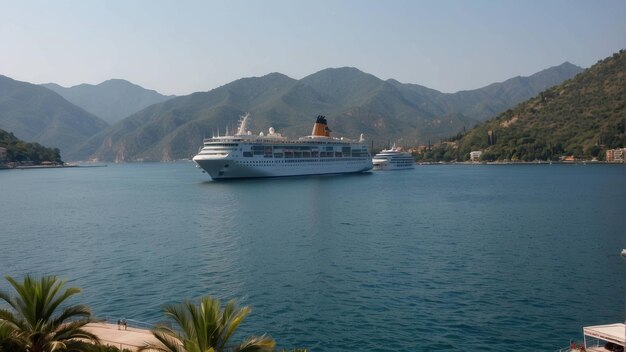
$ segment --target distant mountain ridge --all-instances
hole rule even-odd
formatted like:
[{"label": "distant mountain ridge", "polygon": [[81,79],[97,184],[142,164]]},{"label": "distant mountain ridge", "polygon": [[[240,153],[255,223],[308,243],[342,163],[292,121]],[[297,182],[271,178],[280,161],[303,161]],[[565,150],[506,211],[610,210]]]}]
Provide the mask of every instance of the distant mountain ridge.
[{"label": "distant mountain ridge", "polygon": [[406,145],[423,143],[452,135],[506,109],[552,85],[558,84],[583,70],[568,62],[527,77],[518,77],[479,89],[448,94],[414,84],[404,84],[394,80],[383,81],[372,75],[350,67],[325,69],[297,81],[279,73],[272,73],[261,77],[243,78],[212,90],[174,98],[148,107],[115,124],[68,152],[72,160],[95,158],[109,161],[168,160],[192,157],[202,142],[202,138],[211,135],[218,127],[224,132],[226,126],[234,128],[238,116],[247,111],[253,113],[250,128],[257,133],[271,126],[281,133],[294,137],[309,134],[313,118],[320,113],[326,115],[334,135],[356,138],[361,132],[381,146],[393,140]]},{"label": "distant mountain ridge", "polygon": [[149,90],[125,80],[119,79],[111,79],[96,85],[86,84],[82,84],[67,88],[54,83],[41,84],[43,86],[56,92],[70,102],[97,116],[111,124],[113,124],[153,104],[162,102],[175,96],[165,96],[153,90]]},{"label": "distant mountain ridge", "polygon": [[527,77],[518,76],[499,83],[494,83],[478,89],[461,91],[454,93],[444,93],[418,85],[410,84],[403,84],[393,80],[387,80],[401,89],[409,97],[413,94],[418,94],[412,98],[436,109],[437,114],[447,114],[458,113],[478,121],[482,121],[494,115],[535,95],[539,92],[551,87],[573,77],[584,70],[568,62],[548,68]]},{"label": "distant mountain ridge", "polygon": [[17,81],[0,74],[0,128],[12,133],[18,138],[30,142],[35,142],[47,147],[58,148],[63,152],[70,150],[81,144],[88,138],[105,129],[108,125],[105,121],[72,104],[56,93],[44,87],[25,82]]}]

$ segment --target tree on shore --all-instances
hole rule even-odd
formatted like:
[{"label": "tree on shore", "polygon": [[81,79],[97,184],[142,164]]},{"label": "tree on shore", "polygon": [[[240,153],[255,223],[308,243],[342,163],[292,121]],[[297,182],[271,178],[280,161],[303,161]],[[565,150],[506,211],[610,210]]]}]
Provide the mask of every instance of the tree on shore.
[{"label": "tree on shore", "polygon": [[273,351],[275,347],[275,342],[270,336],[252,336],[239,343],[230,343],[230,339],[239,326],[251,311],[249,307],[238,308],[235,300],[231,300],[222,308],[220,300],[206,296],[201,298],[198,305],[188,301],[181,304],[165,305],[165,315],[174,320],[180,330],[176,330],[164,325],[159,325],[153,331],[153,335],[161,342],[157,344],[148,344],[139,350],[144,351],[177,352],[224,352],[229,351],[236,352]]},{"label": "tree on shore", "polygon": [[60,164],[64,163],[61,159],[59,148],[48,148],[36,143],[30,143],[22,141],[15,137],[13,133],[10,133],[0,129],[0,147],[5,148],[7,153],[6,160],[0,159],[0,162],[18,162],[31,161],[38,164],[44,161],[48,161]]},{"label": "tree on shore", "polygon": [[[65,301],[72,296],[82,291],[78,288],[72,287],[62,290],[65,282],[54,276],[43,276],[39,280],[26,275],[21,283],[8,276],[6,278],[17,293],[16,297],[0,290],[0,300],[6,302],[11,309],[0,309],[0,351],[49,352],[90,351],[100,343],[98,337],[84,330],[83,327],[94,320],[88,307],[84,305],[73,305],[65,306]],[[62,311],[60,305],[64,305]]]}]

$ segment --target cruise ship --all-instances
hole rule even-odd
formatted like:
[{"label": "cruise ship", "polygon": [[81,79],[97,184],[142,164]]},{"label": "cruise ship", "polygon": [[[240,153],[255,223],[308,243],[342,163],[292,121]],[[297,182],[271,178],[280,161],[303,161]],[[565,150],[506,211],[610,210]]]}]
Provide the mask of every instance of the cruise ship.
[{"label": "cruise ship", "polygon": [[379,153],[375,155],[372,161],[374,170],[390,170],[413,169],[415,165],[415,161],[410,153],[401,151],[401,149],[396,147],[395,143],[391,149],[384,150]]},{"label": "cruise ship", "polygon": [[373,167],[371,155],[365,143],[362,134],[359,141],[331,137],[326,118],[320,115],[315,122],[311,135],[295,139],[288,139],[270,127],[267,135],[262,132],[257,135],[251,133],[245,129],[250,116],[246,114],[241,117],[237,131],[235,135],[213,137],[204,140],[202,148],[193,160],[197,165],[208,173],[213,180],[227,179],[273,177],[311,175],[357,173],[368,171]]}]

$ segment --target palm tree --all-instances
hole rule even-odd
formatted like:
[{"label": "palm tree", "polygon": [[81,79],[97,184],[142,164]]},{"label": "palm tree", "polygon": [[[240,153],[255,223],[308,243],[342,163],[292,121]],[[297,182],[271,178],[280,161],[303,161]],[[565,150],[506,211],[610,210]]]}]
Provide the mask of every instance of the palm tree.
[{"label": "palm tree", "polygon": [[255,336],[249,337],[239,344],[229,344],[229,340],[239,326],[251,311],[249,307],[238,308],[234,299],[230,301],[222,308],[220,301],[209,296],[201,297],[199,306],[187,301],[181,304],[166,305],[164,309],[166,316],[172,318],[179,327],[180,332],[163,325],[159,325],[153,331],[153,335],[161,342],[157,344],[148,344],[139,350],[144,351],[175,352],[240,352],[273,351],[275,347],[274,339],[264,335],[259,337]]},{"label": "palm tree", "polygon": [[19,349],[15,342],[17,335],[15,329],[11,326],[2,320],[0,320],[0,352],[19,350]]},{"label": "palm tree", "polygon": [[44,276],[37,280],[26,274],[21,284],[10,276],[5,277],[17,292],[17,296],[13,297],[0,290],[0,299],[6,302],[12,309],[0,309],[0,350],[32,352],[75,351],[88,351],[94,347],[87,341],[99,345],[99,339],[94,335],[84,330],[84,326],[93,321],[89,308],[84,305],[68,305],[59,312],[61,305],[70,297],[80,292],[79,288],[70,287],[63,291],[64,281],[60,280],[55,276]]}]

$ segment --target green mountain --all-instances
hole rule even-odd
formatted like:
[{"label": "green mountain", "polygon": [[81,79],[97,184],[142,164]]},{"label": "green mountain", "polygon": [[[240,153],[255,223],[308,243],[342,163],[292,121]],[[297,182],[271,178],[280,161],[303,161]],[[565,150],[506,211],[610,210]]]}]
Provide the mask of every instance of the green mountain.
[{"label": "green mountain", "polygon": [[17,81],[0,75],[0,128],[11,132],[18,138],[31,142],[35,142],[46,146],[59,148],[64,152],[73,148],[107,127],[107,123],[95,116],[72,104],[56,93],[44,87],[24,82]]},{"label": "green mountain", "polygon": [[58,163],[62,163],[59,148],[46,148],[37,143],[30,143],[22,141],[17,138],[11,133],[0,129],[0,148],[6,148],[6,158],[0,158],[0,165],[6,162],[18,162],[31,161],[37,164],[46,161]]},{"label": "green mountain", "polygon": [[223,135],[227,127],[234,131],[237,117],[249,109],[256,112],[251,124],[252,129],[264,122],[263,106],[267,105],[272,112],[277,129],[281,127],[281,118],[291,118],[292,111],[280,113],[280,101],[276,102],[273,97],[282,97],[297,81],[281,74],[274,73],[260,78],[247,78],[238,80],[209,92],[201,92],[171,99],[163,103],[153,105],[123,120],[74,149],[70,156],[72,160],[95,158],[102,160],[124,161],[143,160],[171,160],[193,156],[201,144],[203,138],[209,136],[219,128]]},{"label": "green mountain", "polygon": [[458,151],[449,151],[449,155],[457,155],[466,160],[471,150],[483,150],[483,160],[557,160],[561,156],[571,156],[588,159],[595,157],[602,160],[606,149],[626,146],[626,51],[621,51],[599,62],[574,78],[542,92],[538,95],[453,139],[459,146]]},{"label": "green mountain", "polygon": [[[236,126],[237,117],[247,111],[252,113],[250,129],[258,134],[271,126],[284,135],[295,137],[310,134],[315,115],[325,114],[335,135],[356,138],[363,133],[378,146],[386,145],[390,140],[409,146],[448,136],[476,124],[478,120],[459,111],[459,106],[472,113],[482,104],[493,110],[504,104],[503,109],[513,106],[512,100],[527,93],[517,91],[535,89],[528,79],[519,79],[514,82],[503,82],[474,91],[446,94],[419,86],[402,84],[394,80],[384,81],[354,68],[343,67],[323,70],[297,81],[277,72],[265,76],[240,79],[213,90],[175,98],[149,107],[123,120],[68,153],[72,160],[92,158],[117,161],[150,160],[168,160],[191,157],[197,152],[203,137],[210,136],[219,130],[222,135],[228,126],[231,132]],[[553,68],[546,71],[567,79],[574,73]]]},{"label": "green mountain", "polygon": [[82,84],[67,88],[54,83],[43,84],[41,85],[56,92],[70,102],[99,117],[110,124],[113,124],[132,114],[137,112],[153,104],[162,102],[173,97],[163,95],[153,90],[149,90],[125,80],[119,79],[111,79],[96,85]]}]

